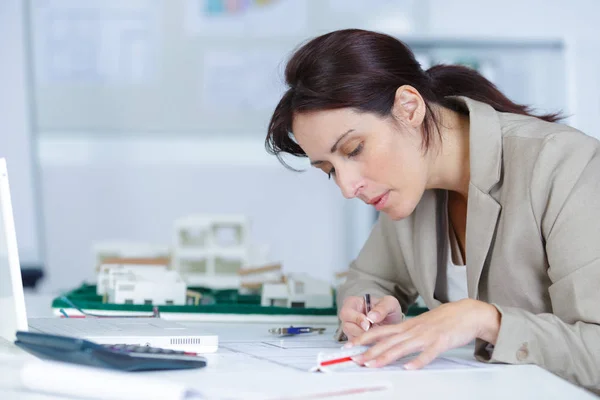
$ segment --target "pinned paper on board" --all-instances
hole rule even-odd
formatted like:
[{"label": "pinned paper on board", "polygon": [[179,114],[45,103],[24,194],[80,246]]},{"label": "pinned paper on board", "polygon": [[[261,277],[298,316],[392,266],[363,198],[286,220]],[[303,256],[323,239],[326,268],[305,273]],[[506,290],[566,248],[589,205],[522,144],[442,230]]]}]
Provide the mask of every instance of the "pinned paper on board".
[{"label": "pinned paper on board", "polygon": [[298,35],[304,33],[307,25],[307,2],[294,0],[185,0],[185,27],[188,34],[200,36],[221,37],[266,37],[288,35]]},{"label": "pinned paper on board", "polygon": [[385,32],[389,34],[405,34],[414,33],[426,14],[422,10],[424,1],[414,0],[327,0],[322,3],[329,8],[329,12],[338,16],[341,21],[349,19],[355,21],[353,25],[348,27],[359,28]]},{"label": "pinned paper on board", "polygon": [[283,69],[285,62],[285,57],[281,52],[263,50],[245,51],[235,51],[215,50],[205,52],[204,57],[202,83],[201,91],[203,107],[208,110],[252,110],[256,111],[271,110],[275,107],[285,89],[283,82]]},{"label": "pinned paper on board", "polygon": [[71,82],[96,83],[116,83],[135,84],[146,83],[156,77],[160,32],[160,11],[158,2],[147,0],[126,1],[114,0],[90,0],[83,2],[75,0],[36,0],[32,5],[34,50],[36,79],[42,83]]}]

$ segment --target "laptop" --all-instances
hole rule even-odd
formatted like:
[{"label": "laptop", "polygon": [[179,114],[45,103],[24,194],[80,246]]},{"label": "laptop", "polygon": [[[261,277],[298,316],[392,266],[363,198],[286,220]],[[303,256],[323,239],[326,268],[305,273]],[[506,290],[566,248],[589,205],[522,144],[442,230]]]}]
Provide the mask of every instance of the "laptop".
[{"label": "laptop", "polygon": [[218,335],[159,318],[131,317],[97,318],[92,317],[80,318],[27,318],[18,252],[6,162],[5,158],[0,158],[0,313],[2,320],[0,327],[0,336],[10,341],[14,341],[18,330],[82,338],[101,344],[111,344],[142,345],[167,349],[188,351],[198,353],[208,353],[218,351]]}]

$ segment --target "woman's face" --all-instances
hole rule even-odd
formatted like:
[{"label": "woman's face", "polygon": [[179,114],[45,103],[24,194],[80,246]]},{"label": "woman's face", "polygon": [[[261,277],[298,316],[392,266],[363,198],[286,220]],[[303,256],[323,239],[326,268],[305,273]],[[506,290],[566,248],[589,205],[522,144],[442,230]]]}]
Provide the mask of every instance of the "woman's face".
[{"label": "woman's face", "polygon": [[296,141],[309,157],[312,165],[318,168],[335,181],[346,198],[357,197],[396,220],[403,219],[411,214],[420,200],[426,187],[428,172],[428,166],[422,146],[421,127],[423,118],[416,113],[424,113],[424,105],[414,104],[422,100],[419,95],[418,99],[398,106],[409,108],[399,110],[394,106],[396,117],[383,118],[371,113],[360,113],[350,109],[342,109],[319,111],[297,114],[293,122],[293,131]]}]

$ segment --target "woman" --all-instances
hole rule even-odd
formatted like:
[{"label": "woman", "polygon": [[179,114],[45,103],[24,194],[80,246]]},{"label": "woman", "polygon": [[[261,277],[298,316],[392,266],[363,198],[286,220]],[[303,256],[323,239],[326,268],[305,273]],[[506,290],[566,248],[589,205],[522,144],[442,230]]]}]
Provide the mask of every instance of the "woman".
[{"label": "woman", "polygon": [[[283,152],[307,158],[339,186],[345,198],[359,198],[382,212],[358,258],[352,263],[346,283],[339,290],[341,328],[350,341],[346,346],[375,344],[356,361],[371,367],[380,367],[412,353],[421,353],[404,367],[419,369],[445,351],[476,340],[476,357],[482,361],[516,364],[533,363],[592,390],[600,389],[600,142],[556,121],[557,115],[534,116],[527,107],[513,103],[477,72],[464,67],[439,65],[424,71],[404,43],[386,35],[360,30],[342,30],[317,37],[297,50],[286,66],[286,79],[289,87],[276,108],[269,125],[266,149],[280,157]],[[420,294],[431,311],[405,321],[402,314]],[[376,298],[372,311],[365,316],[362,296],[367,293]]]}]

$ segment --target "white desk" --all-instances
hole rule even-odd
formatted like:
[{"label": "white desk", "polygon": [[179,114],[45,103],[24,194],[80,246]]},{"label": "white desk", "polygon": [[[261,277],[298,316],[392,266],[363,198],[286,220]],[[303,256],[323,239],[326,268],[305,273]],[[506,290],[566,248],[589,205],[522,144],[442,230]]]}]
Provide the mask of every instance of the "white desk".
[{"label": "white desk", "polygon": [[[344,396],[326,398],[371,399],[408,398],[441,400],[494,399],[594,399],[598,397],[563,380],[536,366],[499,366],[488,369],[408,371],[387,372],[383,371],[327,374],[306,372],[230,350],[239,342],[272,342],[279,339],[269,334],[268,329],[272,324],[244,324],[193,322],[195,326],[218,333],[220,338],[221,350],[214,354],[207,355],[208,367],[198,370],[143,373],[147,376],[184,383],[190,387],[214,391],[223,390],[233,393],[266,393],[268,398],[291,397],[300,394],[340,391],[347,387],[384,385],[389,389]],[[4,391],[0,390],[0,399],[48,400],[55,397]],[[318,340],[330,340],[334,327],[330,325],[324,336],[283,339],[285,343],[291,344],[295,341]],[[19,349],[5,341],[0,346],[0,355],[22,353]],[[463,348],[449,352],[449,356],[472,358],[470,349]],[[27,306],[31,308],[38,299],[28,296]],[[37,316],[50,315],[42,311],[31,310],[30,314]],[[286,357],[285,352],[281,350],[281,357]]]}]

